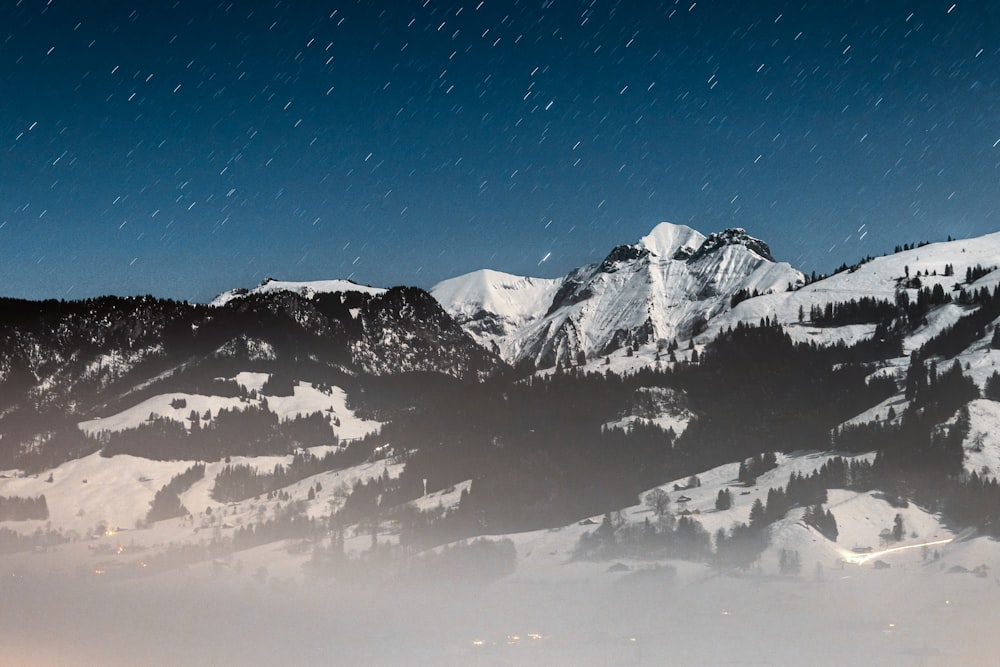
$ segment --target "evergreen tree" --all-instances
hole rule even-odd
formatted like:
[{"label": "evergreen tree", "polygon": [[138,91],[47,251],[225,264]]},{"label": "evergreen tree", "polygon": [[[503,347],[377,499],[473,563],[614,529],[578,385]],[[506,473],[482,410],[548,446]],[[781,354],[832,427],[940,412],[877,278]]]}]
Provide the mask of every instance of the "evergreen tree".
[{"label": "evergreen tree", "polygon": [[765,507],[761,500],[757,498],[752,505],[749,516],[749,528],[755,532],[760,532],[766,524],[766,512]]},{"label": "evergreen tree", "polygon": [[994,401],[1000,401],[1000,373],[994,371],[986,380],[984,388],[984,397]]},{"label": "evergreen tree", "polygon": [[837,525],[836,520],[831,510],[827,510],[824,517],[824,535],[832,541],[836,541],[839,535],[839,531]]},{"label": "evergreen tree", "polygon": [[730,509],[732,505],[732,496],[728,489],[721,489],[718,493],[715,505],[717,511],[722,511]]},{"label": "evergreen tree", "polygon": [[839,533],[834,515],[829,511],[824,511],[821,504],[812,505],[807,507],[803,516],[803,521],[808,525],[813,527],[828,539],[832,541],[836,541]]}]

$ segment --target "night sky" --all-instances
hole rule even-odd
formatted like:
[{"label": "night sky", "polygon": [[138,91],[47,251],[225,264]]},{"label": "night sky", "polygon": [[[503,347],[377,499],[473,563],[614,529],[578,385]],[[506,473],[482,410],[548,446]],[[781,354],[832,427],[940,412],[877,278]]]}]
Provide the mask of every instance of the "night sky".
[{"label": "night sky", "polygon": [[602,258],[616,244],[634,242],[662,220],[687,224],[705,233],[737,225],[768,242],[776,258],[820,273],[903,243],[980,235],[1000,228],[1000,2],[669,0],[284,1],[278,2],[3,0],[0,9],[0,296],[78,298],[102,294],[145,294],[203,301],[228,288],[255,285],[268,276],[290,280],[346,278],[378,286],[431,284],[480,267],[547,277]]}]

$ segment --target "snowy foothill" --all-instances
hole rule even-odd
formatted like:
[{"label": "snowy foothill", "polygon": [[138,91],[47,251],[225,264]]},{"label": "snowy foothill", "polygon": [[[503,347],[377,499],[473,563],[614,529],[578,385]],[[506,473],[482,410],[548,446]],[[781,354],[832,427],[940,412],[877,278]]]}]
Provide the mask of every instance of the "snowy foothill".
[{"label": "snowy foothill", "polygon": [[88,435],[96,436],[103,432],[118,432],[139,427],[152,417],[169,419],[180,423],[190,430],[192,413],[197,413],[201,425],[209,424],[223,410],[246,410],[249,406],[260,407],[264,405],[281,420],[285,421],[319,412],[331,421],[331,433],[343,441],[358,439],[379,430],[381,423],[358,417],[347,405],[347,395],[339,386],[321,390],[308,382],[295,382],[291,396],[270,396],[260,393],[269,375],[265,373],[241,372],[232,379],[246,390],[256,392],[256,397],[226,397],[176,392],[154,396],[113,415],[81,422],[78,427]]},{"label": "snowy foothill", "polygon": [[278,292],[291,292],[310,299],[320,293],[357,292],[372,295],[382,294],[387,290],[359,284],[352,281],[339,279],[312,281],[285,281],[269,279],[251,290],[241,289],[228,291],[216,297],[210,304],[212,306],[221,307],[236,299],[243,298],[249,294],[262,294]]},{"label": "snowy foothill", "polygon": [[[921,287],[932,289],[936,284],[955,298],[962,287],[967,290],[994,289],[1000,280],[1000,271],[991,271],[971,284],[964,284],[967,270],[979,267],[990,269],[996,267],[1000,251],[1000,232],[975,239],[940,242],[876,258],[793,291],[782,290],[748,299],[711,321],[701,338],[708,340],[738,322],[755,324],[765,318],[784,324],[793,339],[827,345],[840,341],[851,344],[872,336],[874,325],[853,325],[837,327],[817,327],[809,325],[808,317],[812,307],[825,308],[827,304],[845,302],[864,296],[894,303],[899,293],[906,293],[911,300],[916,302],[918,288],[904,285],[908,279],[919,277]],[[917,348],[944,328],[953,323],[969,309],[952,303],[931,311],[926,324],[905,339],[903,348],[907,352]]]},{"label": "snowy foothill", "polygon": [[326,391],[321,391],[309,382],[299,382],[293,387],[293,396],[266,396],[268,408],[282,420],[286,420],[320,411],[335,418],[339,424],[334,423],[333,430],[341,441],[355,440],[378,431],[382,424],[378,422],[361,418],[348,408],[346,393],[339,387],[331,387]]},{"label": "snowy foothill", "polygon": [[156,491],[168,482],[172,476],[183,472],[193,462],[177,461],[158,461],[127,455],[104,458],[97,452],[81,458],[69,461],[43,474],[21,477],[17,471],[6,471],[0,481],[0,496],[34,497],[44,494],[49,511],[49,520],[5,523],[5,527],[27,534],[44,524],[56,529],[75,532],[80,537],[90,537],[99,525],[114,528],[134,529],[138,521],[145,517]]},{"label": "snowy foothill", "polygon": [[[218,524],[242,525],[269,516],[260,512],[262,507],[273,512],[281,502],[253,498],[237,502],[224,503],[211,498],[216,476],[226,466],[249,466],[266,475],[277,466],[291,463],[292,456],[233,457],[229,460],[205,463],[205,475],[179,496],[181,503],[192,514],[190,519],[172,519],[145,526],[144,522],[155,494],[175,476],[190,468],[197,461],[155,461],[129,455],[105,457],[96,453],[63,464],[42,475],[21,476],[15,470],[0,474],[0,497],[33,497],[45,495],[50,517],[44,521],[5,522],[3,526],[27,535],[44,526],[81,539],[100,538],[104,528],[113,533],[128,531],[118,538],[151,546],[156,543],[198,541],[197,526],[204,522],[206,528]],[[340,508],[356,483],[384,475],[394,478],[400,474],[403,465],[390,460],[373,460],[352,467],[320,473],[296,482],[283,489],[291,499],[305,500],[318,483],[321,489],[306,505],[306,517],[321,518]],[[58,548],[53,558],[58,561]]]},{"label": "snowy foothill", "polygon": [[118,432],[136,428],[149,421],[150,417],[164,418],[184,424],[189,430],[191,426],[190,414],[195,411],[200,417],[208,412],[211,418],[218,415],[220,410],[245,410],[251,403],[249,398],[210,396],[177,392],[154,396],[120,412],[107,417],[91,419],[78,424],[79,429],[91,436],[96,436],[103,432]]},{"label": "snowy foothill", "polygon": [[[21,613],[4,624],[5,654],[39,659],[47,645],[53,665],[66,657],[58,649],[71,635],[77,664],[133,665],[138,652],[179,658],[176,637],[182,634],[185,654],[194,651],[218,664],[258,664],[276,659],[299,664],[347,660],[373,664],[670,664],[714,665],[743,661],[774,665],[819,664],[988,664],[1000,644],[979,632],[968,642],[963,629],[978,627],[994,607],[996,579],[990,568],[1000,563],[997,543],[984,538],[958,539],[936,516],[914,505],[897,509],[877,494],[831,489],[827,506],[837,518],[840,535],[833,543],[802,522],[798,507],[769,527],[770,546],[749,570],[727,574],[705,563],[635,558],[587,561],[576,554],[581,536],[599,526],[601,515],[556,528],[485,538],[510,540],[516,548],[516,571],[484,586],[417,587],[373,574],[313,579],[309,567],[313,547],[299,539],[272,542],[147,576],[108,578],[126,563],[153,557],[158,551],[201,543],[282,511],[283,501],[261,497],[224,505],[210,499],[211,480],[224,463],[209,464],[205,477],[180,497],[193,516],[116,532],[147,506],[154,490],[191,462],[153,462],[124,455],[105,460],[95,454],[53,469],[53,479],[0,477],[0,495],[47,493],[54,526],[66,520],[65,507],[80,507],[83,514],[69,521],[82,540],[34,553],[3,556],[4,596],[26,612],[58,600],[47,642],[41,642]],[[747,520],[750,506],[794,473],[809,474],[835,454],[801,452],[776,456],[777,465],[748,486],[737,483],[738,464],[730,463],[701,472],[695,487],[684,477],[658,486],[671,496],[670,512],[691,517],[710,532]],[[382,459],[300,480],[285,489],[291,500],[304,503],[307,516],[321,518],[340,506],[353,483],[402,472],[400,463]],[[880,536],[900,514],[907,534],[898,546],[913,546],[858,565],[850,556],[882,549]],[[343,542],[348,555],[372,553],[372,527],[366,524],[346,529]],[[452,508],[469,481],[411,502],[417,509]],[[794,551],[803,563],[797,576],[779,575],[780,550]],[[642,498],[621,512],[625,521],[640,523],[653,514]],[[374,528],[379,545],[395,544],[399,530],[389,520]],[[280,649],[274,644],[275,628],[257,618],[264,603],[282,622]],[[713,508],[720,489],[730,489],[734,506],[722,512]],[[287,459],[267,457],[231,461],[266,468]],[[84,610],[100,603],[102,632]],[[106,535],[92,535],[98,524],[111,528]],[[931,540],[943,543],[923,550],[919,544]],[[153,594],[156,606],[139,603]]]},{"label": "snowy foothill", "polygon": [[426,494],[414,500],[409,502],[410,506],[421,511],[426,511],[438,509],[449,510],[456,508],[459,504],[463,492],[467,492],[472,483],[471,480],[466,480],[455,485],[439,491]]},{"label": "snowy foothill", "polygon": [[[777,553],[782,549],[800,551],[805,572],[811,572],[818,563],[821,568],[839,569],[847,555],[854,552],[878,551],[882,546],[883,534],[894,527],[897,514],[902,516],[905,538],[895,547],[954,538],[955,534],[941,523],[940,517],[912,504],[896,508],[880,493],[831,489],[825,507],[834,514],[840,534],[834,543],[801,521],[804,508],[792,508],[786,516],[770,527],[770,547],[758,564],[758,571],[778,575]],[[757,500],[765,504],[770,488],[786,488],[791,474],[808,476],[839,454],[833,453],[803,452],[791,455],[775,454],[778,466],[760,475],[752,485],[738,481],[739,463],[730,463],[699,473],[696,486],[687,478],[677,479],[649,490],[640,497],[640,503],[620,510],[622,521],[639,524],[656,518],[653,509],[644,502],[646,494],[659,488],[670,496],[669,511],[676,516],[686,516],[696,521],[710,534],[749,521],[751,508]],[[532,568],[568,575],[560,566],[575,560],[580,536],[595,530],[602,520],[602,516],[594,516],[558,529],[537,531],[509,536],[516,544],[520,563],[518,576],[533,577]],[[732,506],[725,510],[716,510],[716,499],[723,489],[731,494]],[[625,559],[634,569],[652,566],[655,561]],[[845,457],[870,462],[874,456],[868,454]]]}]

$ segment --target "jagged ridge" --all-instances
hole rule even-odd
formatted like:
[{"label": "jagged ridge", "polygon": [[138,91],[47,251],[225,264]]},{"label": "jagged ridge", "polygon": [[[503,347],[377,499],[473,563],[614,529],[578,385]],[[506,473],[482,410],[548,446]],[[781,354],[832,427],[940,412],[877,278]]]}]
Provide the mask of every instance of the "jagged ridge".
[{"label": "jagged ridge", "polygon": [[[545,302],[526,290],[508,295],[510,299],[519,299],[517,307],[500,312],[493,299],[458,286],[472,281],[470,276],[455,278],[432,288],[431,292],[477,339],[513,363],[528,359],[540,366],[606,354],[623,346],[696,335],[710,318],[729,308],[730,299],[739,291],[766,293],[803,283],[803,275],[787,264],[774,262],[767,244],[737,228],[706,236],[686,226],[662,223],[635,244],[617,246],[599,263],[577,268],[558,281],[557,286],[547,285]],[[540,280],[507,276],[508,283]],[[519,313],[515,319],[508,315],[511,309]]]}]

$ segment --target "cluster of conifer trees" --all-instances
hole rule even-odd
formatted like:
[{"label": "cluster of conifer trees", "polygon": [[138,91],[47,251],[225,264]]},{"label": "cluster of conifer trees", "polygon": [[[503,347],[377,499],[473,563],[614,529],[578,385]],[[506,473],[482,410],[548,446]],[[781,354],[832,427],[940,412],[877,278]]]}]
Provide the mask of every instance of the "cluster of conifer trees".
[{"label": "cluster of conifer trees", "polygon": [[226,463],[216,476],[210,497],[220,502],[234,502],[274,492],[298,481],[317,474],[358,464],[372,454],[372,439],[355,442],[346,447],[329,451],[320,458],[306,450],[297,450],[288,465],[276,464],[270,472],[261,472],[255,465]]},{"label": "cluster of conifer trees", "polygon": [[179,495],[190,488],[193,484],[205,476],[205,463],[196,463],[183,472],[173,476],[169,482],[156,492],[145,520],[150,523],[166,519],[187,515],[188,511],[180,501]]},{"label": "cluster of conifer trees", "polygon": [[44,494],[34,497],[12,496],[8,497],[0,496],[0,521],[44,520],[49,518],[49,514],[47,503]]},{"label": "cluster of conifer trees", "polygon": [[97,437],[103,455],[129,454],[156,460],[194,460],[215,461],[230,456],[257,456],[291,454],[296,447],[337,444],[337,439],[327,418],[322,413],[317,412],[283,421],[264,402],[260,405],[248,405],[241,409],[221,409],[213,415],[200,415],[193,409],[189,416],[191,425],[188,429],[180,422],[164,416],[150,415],[149,419],[137,427],[114,432],[102,432]]}]

